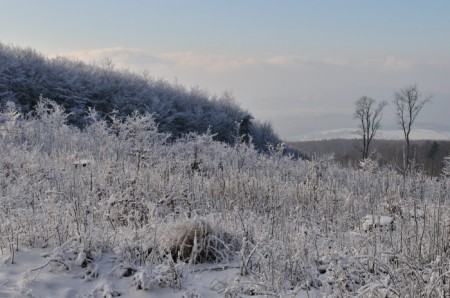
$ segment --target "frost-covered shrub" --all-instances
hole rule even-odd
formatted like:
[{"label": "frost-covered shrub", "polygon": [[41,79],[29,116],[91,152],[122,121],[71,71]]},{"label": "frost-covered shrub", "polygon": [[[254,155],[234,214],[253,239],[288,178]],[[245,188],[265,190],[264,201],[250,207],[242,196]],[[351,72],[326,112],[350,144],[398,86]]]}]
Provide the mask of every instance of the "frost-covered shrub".
[{"label": "frost-covered shrub", "polygon": [[447,176],[445,177],[450,177],[450,156],[446,156],[448,157],[445,157],[443,162],[444,164],[443,171],[443,175]]},{"label": "frost-covered shrub", "polygon": [[[45,247],[54,252],[46,258],[51,271],[68,270],[87,280],[94,279],[97,273],[95,263],[104,253],[114,253],[120,265],[115,273],[118,278],[135,276],[135,287],[148,288],[163,286],[178,287],[183,268],[193,271],[196,263],[218,262],[235,267],[239,278],[232,282],[224,282],[218,290],[233,296],[257,294],[279,296],[294,295],[300,291],[313,291],[329,297],[382,294],[407,296],[420,295],[447,295],[449,262],[450,186],[448,178],[431,179],[419,171],[404,176],[389,168],[379,167],[374,170],[355,170],[338,167],[331,159],[307,161],[293,159],[281,154],[282,146],[273,147],[268,154],[262,154],[250,145],[238,143],[232,146],[216,141],[213,132],[202,135],[191,134],[170,143],[166,134],[161,134],[151,116],[136,113],[125,119],[108,118],[112,125],[91,111],[85,131],[65,125],[64,112],[46,100],[39,114],[24,116],[4,111],[0,120],[0,253],[10,255],[23,247]],[[97,289],[96,293],[114,293],[107,287]],[[15,256],[2,258],[13,263]]]},{"label": "frost-covered shrub", "polygon": [[170,253],[173,259],[184,262],[188,261],[195,263],[224,261],[232,259],[234,251],[238,250],[238,242],[235,236],[216,227],[212,227],[207,221],[199,219],[193,219],[191,220],[183,220],[172,224],[168,224],[162,229],[160,228],[158,239],[159,244],[158,247],[159,251]]},{"label": "frost-covered shrub", "polygon": [[374,173],[378,170],[378,162],[379,161],[368,158],[361,160],[358,164],[360,169]]},{"label": "frost-covered shrub", "polygon": [[362,220],[362,227],[364,231],[371,231],[375,229],[378,229],[386,231],[391,231],[395,230],[395,221],[393,217],[380,215],[382,216],[376,215],[366,215]]},{"label": "frost-covered shrub", "polygon": [[133,285],[139,290],[151,290],[155,288],[162,287],[170,287],[176,289],[181,289],[182,283],[183,273],[182,275],[183,264],[181,263],[175,264],[172,259],[169,258],[167,261],[162,264],[158,265],[154,267],[145,267],[139,271],[135,273],[132,279]]},{"label": "frost-covered shrub", "polygon": [[411,219],[415,220],[416,219],[424,220],[425,216],[425,212],[421,209],[413,209],[409,211],[409,215]]},{"label": "frost-covered shrub", "polygon": [[212,285],[213,289],[222,293],[224,297],[229,298],[234,298],[249,296],[276,296],[276,293],[272,292],[268,289],[270,285],[258,282],[256,278],[248,277],[237,276],[229,281],[215,281]]},{"label": "frost-covered shrub", "polygon": [[80,297],[101,297],[106,298],[119,297],[123,295],[124,294],[114,289],[110,282],[106,282],[90,291],[85,295],[81,295]]}]

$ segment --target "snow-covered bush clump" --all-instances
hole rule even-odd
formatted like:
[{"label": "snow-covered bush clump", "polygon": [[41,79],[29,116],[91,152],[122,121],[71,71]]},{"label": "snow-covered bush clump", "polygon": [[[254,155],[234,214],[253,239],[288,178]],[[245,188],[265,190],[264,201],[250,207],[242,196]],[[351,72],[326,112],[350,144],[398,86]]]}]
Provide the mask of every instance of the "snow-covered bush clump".
[{"label": "snow-covered bush clump", "polygon": [[377,228],[381,230],[387,231],[391,231],[395,230],[395,222],[393,217],[380,215],[382,216],[376,215],[367,215],[363,218],[362,222],[362,226],[364,231],[371,231]]},{"label": "snow-covered bush clump", "polygon": [[168,258],[167,262],[158,265],[153,268],[149,268],[147,267],[138,272],[135,273],[132,279],[135,287],[139,290],[151,290],[155,288],[162,287],[169,287],[177,289],[181,289],[182,281],[181,283],[182,273],[182,264],[175,264],[172,259]]},{"label": "snow-covered bush clump", "polygon": [[443,170],[443,174],[447,177],[450,177],[450,156],[446,156],[448,157],[445,157],[443,162],[444,164]]},{"label": "snow-covered bush clump", "polygon": [[232,234],[222,231],[218,228],[213,228],[209,223],[204,220],[182,220],[173,224],[169,224],[163,228],[167,229],[161,233],[163,235],[158,249],[164,251],[169,252],[174,260],[195,262],[193,263],[212,262],[226,260],[230,260],[235,252],[239,248],[237,239],[233,239]]},{"label": "snow-covered bush clump", "polygon": [[[420,172],[412,172],[405,176],[389,168],[380,167],[356,170],[341,168],[329,159],[311,161],[297,160],[281,154],[282,146],[272,147],[265,155],[246,143],[227,144],[215,141],[215,135],[209,132],[203,135],[189,134],[174,141],[160,131],[151,115],[135,113],[122,120],[113,114],[101,120],[92,109],[86,121],[91,124],[83,130],[67,125],[67,114],[53,101],[41,99],[35,114],[22,115],[11,105],[0,113],[0,249],[3,264],[14,266],[17,262],[17,251],[26,248],[46,249],[49,253],[43,263],[45,270],[74,274],[84,281],[95,281],[109,276],[128,283],[132,288],[152,291],[156,288],[171,287],[187,293],[183,282],[201,266],[235,270],[235,277],[225,280],[215,280],[210,287],[221,295],[251,295],[292,296],[304,292],[331,297],[383,295],[444,297],[449,295],[450,213],[450,180],[430,178]],[[118,296],[118,290],[103,282],[96,285],[92,292]],[[99,262],[108,255],[119,265],[100,271]],[[27,288],[34,283],[23,283]]]}]

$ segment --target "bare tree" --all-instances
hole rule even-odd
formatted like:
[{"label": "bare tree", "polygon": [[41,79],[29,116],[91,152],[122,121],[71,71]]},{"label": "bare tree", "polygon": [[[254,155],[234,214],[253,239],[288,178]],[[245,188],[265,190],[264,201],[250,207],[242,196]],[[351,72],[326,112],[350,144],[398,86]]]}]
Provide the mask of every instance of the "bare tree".
[{"label": "bare tree", "polygon": [[112,59],[113,58],[107,57],[106,57],[102,59],[101,64],[102,67],[108,70],[114,70],[115,65]]},{"label": "bare tree", "polygon": [[377,106],[375,100],[366,96],[364,96],[355,102],[355,108],[353,118],[359,120],[359,129],[356,133],[361,136],[363,141],[362,156],[363,160],[369,157],[369,147],[372,140],[381,125],[380,123],[382,116],[382,112],[387,103],[386,101],[382,101]]},{"label": "bare tree", "polygon": [[422,98],[424,97],[419,91],[417,84],[413,84],[415,85],[408,86],[395,93],[394,101],[393,102],[395,106],[396,110],[396,116],[398,125],[403,129],[404,136],[406,143],[406,156],[404,162],[404,168],[405,174],[408,169],[410,164],[410,134],[412,126],[416,118],[423,107],[426,103],[431,101],[431,97]]}]

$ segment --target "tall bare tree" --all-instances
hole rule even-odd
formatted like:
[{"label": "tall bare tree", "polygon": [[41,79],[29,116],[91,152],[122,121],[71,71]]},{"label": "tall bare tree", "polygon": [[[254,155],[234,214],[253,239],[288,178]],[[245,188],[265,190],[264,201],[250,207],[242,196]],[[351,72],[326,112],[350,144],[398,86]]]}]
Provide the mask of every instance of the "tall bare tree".
[{"label": "tall bare tree", "polygon": [[369,157],[369,147],[372,140],[381,125],[380,123],[382,116],[382,112],[387,103],[386,101],[382,101],[377,106],[375,100],[366,96],[364,96],[355,102],[355,108],[353,118],[359,120],[359,129],[356,133],[361,136],[363,141],[362,156],[363,160]]},{"label": "tall bare tree", "polygon": [[406,156],[404,162],[404,170],[406,174],[410,164],[410,133],[415,120],[421,110],[425,104],[431,101],[431,96],[424,98],[422,94],[419,91],[417,84],[413,84],[415,85],[408,86],[395,93],[393,102],[395,106],[396,112],[396,116],[398,125],[402,128],[404,135],[406,143]]}]

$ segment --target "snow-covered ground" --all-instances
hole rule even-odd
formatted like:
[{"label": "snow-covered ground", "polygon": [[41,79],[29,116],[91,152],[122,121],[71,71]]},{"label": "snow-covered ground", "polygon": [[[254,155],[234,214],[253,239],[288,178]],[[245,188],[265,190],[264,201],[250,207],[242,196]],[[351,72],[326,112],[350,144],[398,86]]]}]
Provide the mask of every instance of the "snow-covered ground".
[{"label": "snow-covered ground", "polygon": [[199,265],[192,268],[184,268],[183,273],[187,276],[182,276],[181,289],[157,287],[147,291],[137,289],[133,282],[133,276],[124,277],[120,263],[112,253],[106,254],[89,264],[89,268],[82,268],[78,266],[70,266],[69,270],[60,264],[55,262],[48,263],[49,259],[42,256],[52,254],[49,249],[34,248],[21,250],[16,253],[14,265],[8,262],[8,255],[3,256],[0,268],[0,297],[64,297],[68,298],[83,297],[113,297],[117,296],[130,297],[179,297],[223,297],[214,286],[218,281],[230,282],[238,274],[238,268],[228,265],[222,266],[218,264],[206,266]]},{"label": "snow-covered ground", "polygon": [[[140,273],[124,276],[126,270],[113,253],[104,254],[98,259],[93,260],[85,269],[73,263],[69,269],[56,262],[49,262],[52,251],[48,249],[34,248],[20,250],[16,253],[14,265],[10,263],[10,254],[4,254],[1,259],[0,272],[0,297],[4,298],[13,297],[33,297],[37,298],[52,297],[64,298],[89,297],[158,297],[165,298],[178,297],[193,298],[202,297],[215,298],[234,294],[226,292],[226,286],[233,285],[245,289],[245,278],[239,275],[239,264],[201,264],[193,265],[183,264],[179,270],[181,283],[179,288],[159,286],[155,284],[151,289],[138,289],[134,276]],[[317,297],[317,292],[313,290],[306,291],[298,290],[285,297]],[[242,293],[239,297],[257,297],[268,296],[263,293],[259,293],[250,286],[247,290],[249,295]],[[157,268],[153,268],[154,276],[158,278]],[[146,271],[142,268],[136,267],[137,270]]]},{"label": "snow-covered ground", "polygon": [[[37,105],[36,114],[25,117],[11,109],[0,113],[0,188],[0,297],[115,297],[244,297],[250,296],[271,297],[449,297],[450,277],[450,181],[446,175],[433,178],[414,168],[404,174],[390,167],[379,167],[377,162],[366,160],[357,170],[341,167],[328,158],[310,161],[297,160],[283,154],[283,146],[271,147],[267,155],[244,143],[229,145],[215,141],[213,134],[190,135],[169,143],[167,134],[159,133],[151,116],[135,114],[122,120],[112,117],[108,123],[91,114],[89,126],[82,130],[66,125],[67,115],[55,102],[44,100]],[[450,164],[446,164],[445,173],[450,173]]]}]

